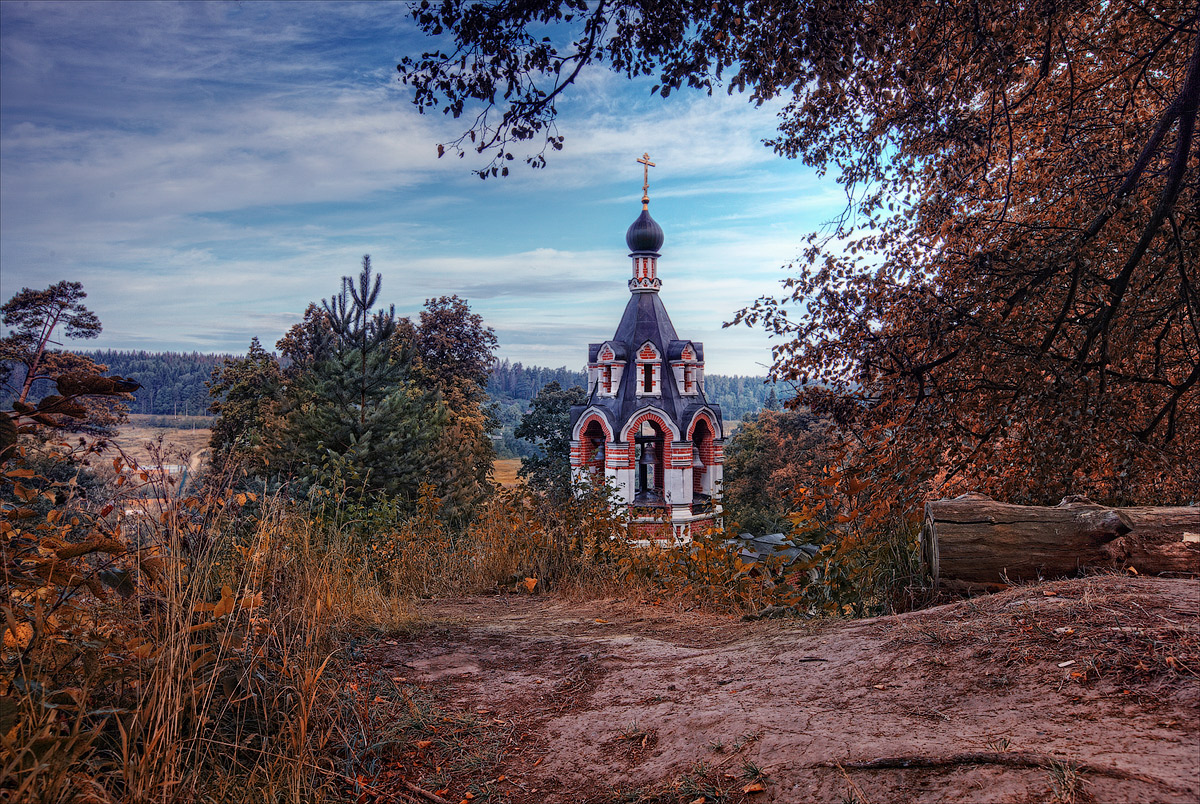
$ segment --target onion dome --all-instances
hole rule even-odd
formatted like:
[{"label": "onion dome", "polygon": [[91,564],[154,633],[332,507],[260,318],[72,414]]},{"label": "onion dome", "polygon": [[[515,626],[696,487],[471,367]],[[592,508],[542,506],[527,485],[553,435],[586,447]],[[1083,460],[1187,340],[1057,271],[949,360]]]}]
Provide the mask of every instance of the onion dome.
[{"label": "onion dome", "polygon": [[626,235],[626,243],[632,253],[658,253],[664,243],[664,234],[662,228],[651,216],[644,204],[642,212],[629,228]]}]

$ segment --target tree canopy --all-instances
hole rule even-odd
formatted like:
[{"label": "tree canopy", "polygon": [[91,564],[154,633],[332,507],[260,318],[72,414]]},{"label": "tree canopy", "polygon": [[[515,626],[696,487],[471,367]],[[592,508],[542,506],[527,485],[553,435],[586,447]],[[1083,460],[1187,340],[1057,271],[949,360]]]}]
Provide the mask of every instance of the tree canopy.
[{"label": "tree canopy", "polygon": [[515,432],[516,436],[540,447],[540,454],[523,457],[519,475],[556,502],[566,501],[572,495],[572,481],[570,461],[570,407],[587,403],[587,395],[584,388],[573,386],[563,389],[553,380],[535,396],[529,410],[522,418]]},{"label": "tree canopy", "polygon": [[486,175],[502,174],[518,148],[533,167],[545,164],[545,149],[564,146],[554,120],[567,89],[592,64],[630,77],[655,76],[660,95],[684,87],[745,93],[751,103],[782,99],[775,152],[832,173],[846,190],[847,206],[832,226],[809,237],[780,298],[765,297],[734,320],[763,326],[780,337],[772,376],[804,386],[803,402],[835,420],[862,451],[871,442],[918,471],[906,481],[947,490],[969,486],[1023,501],[1083,492],[1111,500],[1188,499],[1200,484],[1200,157],[1195,130],[1200,97],[1200,8],[1191,0],[1016,2],[999,11],[968,2],[736,0],[722,3],[621,0],[499,4],[448,0],[417,4],[412,16],[442,46],[398,65],[419,109],[467,116],[469,129],[439,152],[472,147],[495,158]]},{"label": "tree canopy", "polygon": [[55,331],[59,329],[69,338],[93,339],[99,336],[102,327],[98,317],[84,305],[83,300],[86,296],[81,283],[63,280],[43,290],[24,288],[0,307],[3,323],[11,331],[0,343],[0,359],[17,363],[24,367],[24,376],[17,400],[22,403],[26,402],[33,384],[39,380],[53,380],[52,374],[40,371],[42,359],[49,349]]},{"label": "tree canopy", "polygon": [[[101,376],[109,369],[87,356],[50,348],[57,332],[73,338],[90,339],[98,337],[101,331],[100,319],[84,305],[85,292],[80,282],[61,281],[43,290],[24,288],[0,307],[8,334],[0,340],[0,398],[11,397],[12,411],[0,412],[0,458],[15,444],[20,433],[41,434],[45,428],[62,429],[99,435],[112,435],[113,427],[126,419],[127,403],[140,385],[127,378]],[[35,385],[54,386],[54,392],[31,395]]]},{"label": "tree canopy", "polygon": [[367,501],[394,504],[399,511],[413,513],[426,485],[433,493],[442,517],[453,525],[465,525],[490,490],[493,453],[491,434],[496,426],[484,386],[496,341],[491,329],[457,296],[428,300],[418,322],[396,317],[393,305],[381,306],[382,280],[365,255],[358,276],[343,277],[339,294],[307,307],[303,317],[276,343],[284,361],[265,351],[255,338],[245,358],[227,359],[213,370],[209,384],[212,411],[220,416],[213,428],[211,442],[215,457],[230,459],[251,475],[286,483],[299,495],[324,495],[343,486],[357,490]]}]

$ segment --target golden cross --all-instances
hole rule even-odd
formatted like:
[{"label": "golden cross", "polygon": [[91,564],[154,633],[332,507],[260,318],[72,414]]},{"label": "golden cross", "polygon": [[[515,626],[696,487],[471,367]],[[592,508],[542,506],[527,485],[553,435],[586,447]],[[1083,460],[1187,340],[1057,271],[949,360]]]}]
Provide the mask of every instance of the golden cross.
[{"label": "golden cross", "polygon": [[636,160],[638,163],[643,164],[644,170],[643,197],[642,201],[644,209],[648,208],[648,173],[649,167],[655,167],[655,163],[649,161],[648,151],[640,159]]}]

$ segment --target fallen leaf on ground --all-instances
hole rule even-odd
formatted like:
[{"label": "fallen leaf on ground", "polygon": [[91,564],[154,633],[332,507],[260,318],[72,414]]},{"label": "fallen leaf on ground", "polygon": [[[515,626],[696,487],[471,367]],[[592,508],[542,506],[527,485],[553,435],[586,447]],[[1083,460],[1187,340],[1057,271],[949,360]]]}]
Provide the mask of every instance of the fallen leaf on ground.
[{"label": "fallen leaf on ground", "polygon": [[760,781],[755,781],[743,787],[743,792],[747,794],[761,792],[765,791],[765,785]]}]

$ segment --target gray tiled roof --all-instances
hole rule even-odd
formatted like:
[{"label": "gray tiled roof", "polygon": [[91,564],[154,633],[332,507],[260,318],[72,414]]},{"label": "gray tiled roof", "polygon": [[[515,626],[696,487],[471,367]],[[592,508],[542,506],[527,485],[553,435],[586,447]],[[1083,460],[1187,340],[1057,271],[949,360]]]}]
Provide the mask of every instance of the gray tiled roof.
[{"label": "gray tiled roof", "polygon": [[[594,361],[603,343],[613,344],[618,360],[627,363],[616,397],[602,397],[593,391],[586,405],[573,407],[571,411],[572,427],[588,407],[603,408],[609,421],[622,425],[641,408],[656,407],[669,414],[682,431],[694,414],[702,408],[710,409],[723,431],[723,423],[719,405],[709,403],[702,390],[697,396],[680,396],[670,365],[671,358],[677,359],[685,344],[692,343],[699,359],[703,359],[703,344],[679,339],[659,294],[655,292],[632,292],[612,340],[589,345],[589,360]],[[661,372],[661,396],[637,397],[636,384],[639,380],[633,361],[639,348],[650,341],[663,357]]]}]

